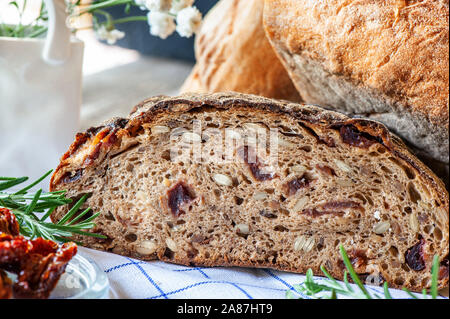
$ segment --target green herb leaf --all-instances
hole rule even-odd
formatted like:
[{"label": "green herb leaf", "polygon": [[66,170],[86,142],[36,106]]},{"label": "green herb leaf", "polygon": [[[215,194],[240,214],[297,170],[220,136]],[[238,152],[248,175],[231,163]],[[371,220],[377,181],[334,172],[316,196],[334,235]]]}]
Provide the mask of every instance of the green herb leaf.
[{"label": "green herb leaf", "polygon": [[360,289],[367,298],[367,299],[371,299],[370,295],[360,280],[355,271],[342,244],[341,243],[339,247],[341,255],[343,256],[343,261],[347,268],[353,281]]},{"label": "green herb leaf", "polygon": [[388,283],[386,282],[385,281],[383,285],[384,291],[385,299],[392,299],[392,297],[389,291],[388,287]]},{"label": "green herb leaf", "polygon": [[[85,218],[92,210],[89,208],[79,212],[82,205],[86,202],[88,195],[82,196],[72,207],[57,223],[47,222],[48,218],[55,209],[61,206],[72,203],[71,199],[65,197],[66,191],[43,192],[41,189],[35,192],[28,192],[53,172],[49,171],[27,186],[15,192],[6,192],[6,190],[27,181],[29,177],[22,177],[18,178],[10,177],[0,177],[0,207],[4,207],[10,209],[16,217],[18,221],[21,234],[32,239],[39,237],[56,241],[68,241],[74,234],[99,238],[106,238],[101,234],[86,232],[91,229],[96,226],[93,221],[100,213],[93,214],[91,217]],[[38,217],[35,213],[43,213],[43,217]]]},{"label": "green herb leaf", "polygon": [[[345,265],[347,269],[344,274],[343,283],[341,283],[331,276],[324,266],[319,267],[326,278],[325,282],[320,284],[315,282],[312,270],[308,269],[306,273],[306,277],[303,285],[293,285],[294,289],[299,293],[303,293],[314,298],[320,298],[337,299],[339,295],[347,296],[352,298],[361,299],[371,299],[375,297],[379,299],[392,299],[387,282],[384,282],[383,286],[384,292],[384,297],[376,294],[371,295],[361,281],[353,267],[345,249],[341,244],[339,248]],[[436,254],[433,259],[432,272],[431,295],[432,299],[437,298],[438,292],[439,257]],[[360,291],[355,291],[351,286],[348,280],[348,273],[353,281],[358,287]],[[402,290],[406,292],[411,298],[418,299],[420,298],[404,287]],[[286,298],[293,299],[295,298],[291,290],[286,291]],[[423,299],[429,298],[429,297],[425,288],[423,291]],[[322,294],[319,296],[316,295],[321,292],[330,292],[328,296]]]},{"label": "green herb leaf", "polygon": [[433,299],[436,299],[438,294],[438,284],[439,264],[439,257],[438,255],[434,255],[432,267],[432,276],[431,291],[431,295]]}]

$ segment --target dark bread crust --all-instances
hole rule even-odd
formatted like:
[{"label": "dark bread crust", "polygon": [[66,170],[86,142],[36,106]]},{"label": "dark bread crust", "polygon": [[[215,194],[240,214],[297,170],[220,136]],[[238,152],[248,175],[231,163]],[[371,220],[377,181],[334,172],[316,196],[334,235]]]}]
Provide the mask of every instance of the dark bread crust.
[{"label": "dark bread crust", "polygon": [[312,5],[310,1],[287,0],[265,0],[264,22],[267,36],[289,73],[304,101],[336,109],[352,116],[357,115],[380,121],[417,148],[418,154],[434,158],[448,165],[449,157],[448,137],[449,133],[449,6],[448,1],[379,1],[375,0],[347,1],[323,1]]},{"label": "dark bread crust", "polygon": [[203,20],[202,27],[196,35],[195,46],[196,64],[181,88],[181,93],[188,92],[214,92],[233,91],[258,95],[278,99],[284,99],[296,102],[302,101],[287,72],[277,56],[265,35],[262,19],[263,15],[264,0],[224,0],[218,2],[208,13]]},{"label": "dark bread crust", "polygon": [[[448,232],[448,194],[442,182],[423,164],[412,154],[398,137],[390,133],[384,125],[373,121],[358,119],[353,119],[339,113],[325,110],[315,106],[297,104],[284,101],[278,101],[257,96],[234,93],[218,93],[214,94],[187,94],[177,97],[153,97],[142,102],[134,108],[128,118],[117,118],[106,122],[99,126],[78,134],[75,141],[63,157],[51,180],[50,189],[55,190],[67,187],[64,178],[76,179],[78,174],[66,176],[67,173],[99,166],[108,154],[115,154],[120,152],[119,147],[126,139],[141,134],[143,125],[150,125],[159,118],[171,114],[198,111],[212,107],[216,109],[237,110],[244,108],[257,112],[269,111],[276,119],[277,115],[286,115],[296,120],[303,126],[312,130],[319,127],[334,130],[339,130],[343,127],[348,127],[362,134],[372,143],[383,145],[394,158],[402,160],[411,165],[427,184],[431,195],[447,213],[447,220],[446,224]],[[195,265],[217,266],[268,267],[288,271],[305,273],[308,268],[312,268],[316,274],[320,274],[320,266],[308,267],[304,265],[279,265],[268,262],[264,263],[255,263],[244,261],[228,260],[226,255],[212,260],[205,259],[196,261]],[[157,259],[188,265],[192,265],[192,259],[179,257],[175,261],[163,251],[159,251],[153,255],[143,256],[132,251],[120,252],[133,257],[150,260]],[[336,268],[328,271],[337,278],[343,278],[343,270]],[[448,277],[440,281],[440,286],[446,286],[448,282]],[[408,288],[418,290],[418,286],[412,287],[405,283]],[[55,213],[51,220],[57,220]],[[443,234],[447,238],[449,234]],[[447,256],[441,256],[442,260]]]}]

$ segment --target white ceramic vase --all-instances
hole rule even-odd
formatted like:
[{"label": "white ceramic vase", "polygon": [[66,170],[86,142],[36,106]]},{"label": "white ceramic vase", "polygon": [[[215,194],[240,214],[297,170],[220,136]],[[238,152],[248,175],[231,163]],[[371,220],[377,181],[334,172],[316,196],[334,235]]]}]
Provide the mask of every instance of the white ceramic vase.
[{"label": "white ceramic vase", "polygon": [[55,168],[60,158],[67,149],[79,127],[79,117],[81,102],[82,63],[83,55],[83,43],[71,36],[70,31],[66,26],[66,13],[64,0],[45,0],[49,15],[49,28],[46,39],[24,39],[0,37],[0,176],[28,176],[32,178],[37,178],[50,169]]}]

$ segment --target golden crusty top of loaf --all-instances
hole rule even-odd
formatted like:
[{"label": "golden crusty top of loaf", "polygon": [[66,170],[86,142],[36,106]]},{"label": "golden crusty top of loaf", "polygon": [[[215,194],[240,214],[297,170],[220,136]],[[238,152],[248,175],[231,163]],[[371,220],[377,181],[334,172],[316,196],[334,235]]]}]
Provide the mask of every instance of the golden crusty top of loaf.
[{"label": "golden crusty top of loaf", "polygon": [[330,1],[276,0],[266,0],[265,5],[264,21],[267,34],[277,46],[292,54],[301,54],[317,61],[330,72],[342,76],[360,86],[373,89],[396,102],[400,110],[404,107],[421,114],[434,124],[446,127],[448,135],[449,99],[449,0],[416,1],[412,0],[368,0],[350,1],[344,0]]},{"label": "golden crusty top of loaf", "polygon": [[192,72],[181,89],[182,92],[210,92],[233,91],[260,95],[268,97],[296,101],[302,100],[299,95],[288,75],[267,39],[264,32],[262,19],[264,0],[222,0],[208,13],[204,19],[201,29],[196,37],[195,50],[197,62]]}]

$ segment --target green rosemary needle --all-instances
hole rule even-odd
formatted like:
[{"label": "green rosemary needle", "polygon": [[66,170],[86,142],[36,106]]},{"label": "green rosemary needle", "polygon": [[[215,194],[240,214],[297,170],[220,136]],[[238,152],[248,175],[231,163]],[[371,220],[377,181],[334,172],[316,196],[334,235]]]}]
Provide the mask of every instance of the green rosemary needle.
[{"label": "green rosemary needle", "polygon": [[[306,278],[302,285],[293,285],[294,290],[298,292],[306,295],[315,299],[337,299],[338,295],[346,296],[357,299],[371,299],[375,298],[380,299],[393,299],[389,291],[387,282],[384,283],[383,288],[384,296],[373,293],[372,296],[362,283],[355,271],[347,254],[347,253],[342,245],[339,246],[340,252],[347,270],[344,274],[343,284],[334,279],[322,265],[321,268],[322,271],[327,278],[326,282],[318,284],[314,280],[313,273],[310,268],[306,273]],[[433,259],[432,270],[432,281],[430,293],[432,299],[436,299],[438,295],[438,285],[439,259],[436,254]],[[359,290],[360,291],[355,291],[348,282],[348,273]],[[413,293],[411,293],[408,289],[404,288],[402,290],[406,292],[412,299],[421,299]],[[295,298],[291,289],[286,292],[286,298],[293,299]],[[426,289],[422,291],[423,300],[430,297]],[[331,295],[323,294],[327,292]]]},{"label": "green rosemary needle", "polygon": [[[96,225],[93,221],[100,213],[93,214],[89,217],[85,218],[91,211],[90,207],[80,212],[80,208],[85,202],[88,196],[86,195],[79,199],[72,207],[62,218],[59,222],[55,223],[47,221],[52,212],[58,207],[72,203],[72,199],[66,197],[66,191],[43,192],[41,188],[35,192],[28,192],[53,172],[50,170],[38,179],[25,187],[17,191],[5,191],[26,182],[29,177],[0,177],[0,206],[11,210],[18,220],[21,234],[31,239],[39,237],[46,239],[62,242],[69,241],[74,234],[81,235],[91,236],[99,238],[106,238],[102,235],[85,231],[92,228]],[[43,214],[40,217],[36,214]]]}]

